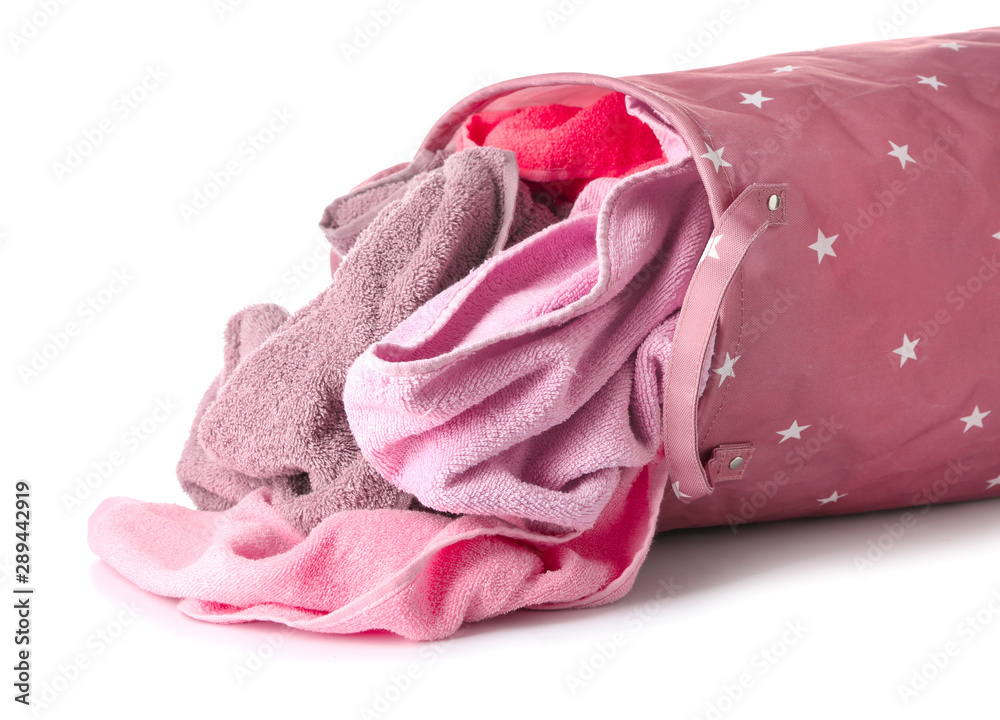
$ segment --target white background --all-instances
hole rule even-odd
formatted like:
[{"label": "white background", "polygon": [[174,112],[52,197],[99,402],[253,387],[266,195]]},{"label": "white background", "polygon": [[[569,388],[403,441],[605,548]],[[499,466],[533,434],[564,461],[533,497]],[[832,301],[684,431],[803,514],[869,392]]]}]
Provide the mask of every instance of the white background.
[{"label": "white background", "polygon": [[[162,717],[373,717],[379,694],[395,700],[378,717],[562,718],[693,717],[756,718],[886,718],[995,717],[1000,649],[1000,613],[989,610],[990,592],[1000,592],[1000,500],[935,507],[898,538],[887,534],[902,512],[665,534],[657,539],[631,595],[611,606],[584,611],[522,612],[466,628],[450,642],[419,644],[386,634],[331,636],[285,631],[274,625],[217,626],[192,620],[175,610],[176,601],[143,593],[98,561],[86,546],[86,519],[100,499],[114,494],[190,505],[173,472],[197,402],[221,365],[221,332],[230,314],[247,304],[274,299],[294,311],[322,290],[330,278],[318,221],[325,205],[370,174],[409,158],[433,122],[453,104],[485,83],[535,73],[570,70],[617,76],[678,69],[683,54],[702,67],[770,54],[893,37],[939,34],[1000,24],[996,3],[772,0],[640,3],[611,0],[482,3],[405,0],[342,3],[244,1],[222,14],[223,2],[69,2],[45,18],[42,1],[5,0],[1,13],[0,284],[3,294],[1,534],[3,717],[31,716],[13,702],[13,482],[22,477],[33,484],[33,667],[36,699],[49,686],[60,690],[43,716]],[[234,157],[244,169],[201,213],[186,221],[178,209]],[[959,650],[916,697],[904,704],[898,689],[950,642]],[[251,163],[238,148],[279,109],[295,118]],[[112,125],[96,149],[67,174],[53,165],[106,118]],[[67,507],[78,480],[117,451],[123,459],[89,497]],[[23,366],[72,321],[79,330],[36,375],[22,378]],[[115,99],[140,85],[150,66],[166,75],[127,115]],[[111,285],[116,270],[131,279],[97,314],[81,312],[81,304]],[[344,44],[360,42],[373,12],[391,20],[347,59]],[[881,539],[885,556],[861,572],[855,560]],[[598,665],[575,689],[566,679]],[[975,631],[965,618],[978,613],[988,621]],[[158,401],[175,409],[152,420]],[[663,585],[674,587],[672,598],[657,600]],[[750,687],[733,690],[743,674]]]}]

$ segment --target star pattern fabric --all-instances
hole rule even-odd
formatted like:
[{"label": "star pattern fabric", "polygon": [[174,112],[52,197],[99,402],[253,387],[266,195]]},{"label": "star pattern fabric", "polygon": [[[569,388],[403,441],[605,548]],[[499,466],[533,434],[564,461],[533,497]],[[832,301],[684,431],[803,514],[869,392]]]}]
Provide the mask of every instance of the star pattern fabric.
[{"label": "star pattern fabric", "polygon": [[778,434],[782,435],[782,439],[778,442],[782,443],[790,439],[801,439],[801,432],[812,425],[806,425],[800,426],[796,419],[787,430],[777,431]]},{"label": "star pattern fabric", "polygon": [[830,503],[836,503],[842,498],[847,496],[847,494],[841,494],[837,491],[835,491],[828,497],[819,499],[818,502],[823,505]]},{"label": "star pattern fabric", "polygon": [[918,75],[917,77],[919,78],[918,84],[925,84],[930,86],[937,90],[941,87],[948,87],[945,83],[939,81],[936,76],[931,76],[927,77]]},{"label": "star pattern fabric", "polygon": [[735,377],[733,366],[740,358],[739,356],[735,357],[730,357],[729,353],[726,353],[725,360],[723,364],[718,368],[712,370],[719,375],[719,385],[721,386],[726,379],[731,377]]},{"label": "star pattern fabric", "polygon": [[709,238],[703,257],[709,257],[719,259],[718,248],[718,244],[723,238],[723,234],[718,234]]},{"label": "star pattern fabric", "polygon": [[[716,381],[703,384],[696,419],[696,443],[704,459],[714,450],[749,442],[753,458],[738,471],[719,464],[711,491],[675,479],[662,510],[661,528],[748,522],[807,514],[828,514],[911,504],[936,483],[947,476],[946,500],[981,497],[1000,488],[1000,454],[982,449],[1000,447],[1000,423],[991,423],[994,401],[1000,400],[1000,317],[1000,247],[996,213],[985,219],[965,210],[956,217],[947,208],[995,207],[1000,177],[978,143],[1000,124],[1000,102],[985,107],[973,98],[989,92],[971,79],[1000,65],[1000,29],[928,40],[872,62],[862,62],[829,50],[795,54],[757,69],[769,77],[766,89],[745,85],[754,70],[744,69],[686,111],[696,120],[692,133],[706,168],[705,180],[724,198],[720,213],[753,183],[787,182],[787,224],[762,230],[746,216],[717,224],[701,258],[708,271],[721,274],[746,252],[727,287],[703,373]],[[775,145],[766,111],[777,99],[786,107],[810,108],[807,119]],[[948,126],[971,116],[985,135],[975,137]],[[681,96],[695,97],[700,77],[675,85]],[[846,87],[863,77],[871,92],[858,96]],[[851,464],[851,453],[863,453],[871,465]],[[910,85],[910,95],[893,94],[892,89]],[[763,213],[768,195],[763,191],[758,201]]]},{"label": "star pattern fabric", "polygon": [[770,97],[764,97],[762,91],[759,90],[752,94],[742,92],[740,93],[744,98],[740,104],[749,104],[753,105],[759,109],[761,109],[764,102],[774,100]]},{"label": "star pattern fabric", "polygon": [[973,428],[984,428],[983,421],[992,412],[990,411],[981,412],[978,404],[971,414],[965,417],[959,419],[966,424],[963,432],[967,432]]},{"label": "star pattern fabric", "polygon": [[890,140],[889,143],[893,149],[886,154],[898,158],[904,170],[907,162],[916,162],[908,153],[908,145],[899,146]]},{"label": "star pattern fabric", "polygon": [[703,158],[707,158],[712,162],[716,172],[718,172],[721,167],[731,167],[733,166],[721,157],[725,149],[725,148],[721,147],[716,150],[714,149],[706,143],[704,144],[708,151],[700,156]]},{"label": "star pattern fabric", "polygon": [[820,264],[825,256],[836,257],[836,254],[832,248],[833,244],[837,239],[839,235],[833,235],[829,237],[825,236],[821,229],[817,232],[817,241],[807,247],[816,251],[818,255],[818,261]]},{"label": "star pattern fabric", "polygon": [[911,341],[906,334],[904,334],[902,346],[892,351],[900,355],[900,367],[904,366],[908,359],[916,360],[915,348],[920,339],[920,338]]}]

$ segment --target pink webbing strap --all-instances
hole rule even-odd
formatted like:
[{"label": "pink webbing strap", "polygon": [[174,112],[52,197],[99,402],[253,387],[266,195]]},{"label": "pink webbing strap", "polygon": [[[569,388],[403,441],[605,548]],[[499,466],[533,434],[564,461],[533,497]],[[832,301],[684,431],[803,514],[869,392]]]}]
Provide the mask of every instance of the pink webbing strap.
[{"label": "pink webbing strap", "polygon": [[768,226],[786,224],[786,184],[752,184],[724,212],[715,228],[688,288],[679,317],[669,360],[664,403],[665,458],[669,480],[679,499],[688,502],[711,493],[714,489],[702,461],[699,445],[698,407],[703,373],[714,349],[711,345],[724,298],[749,248]]}]

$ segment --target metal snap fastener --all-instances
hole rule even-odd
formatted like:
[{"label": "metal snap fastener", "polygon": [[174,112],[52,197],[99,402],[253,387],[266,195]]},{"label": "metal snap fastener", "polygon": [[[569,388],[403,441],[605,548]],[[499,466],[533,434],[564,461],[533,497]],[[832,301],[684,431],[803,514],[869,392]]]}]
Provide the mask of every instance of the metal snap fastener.
[{"label": "metal snap fastener", "polygon": [[774,211],[780,207],[781,201],[780,195],[773,194],[769,197],[767,205],[769,210]]},{"label": "metal snap fastener", "polygon": [[730,469],[735,470],[739,469],[744,463],[744,458],[741,456],[737,456],[731,461],[729,465]]}]

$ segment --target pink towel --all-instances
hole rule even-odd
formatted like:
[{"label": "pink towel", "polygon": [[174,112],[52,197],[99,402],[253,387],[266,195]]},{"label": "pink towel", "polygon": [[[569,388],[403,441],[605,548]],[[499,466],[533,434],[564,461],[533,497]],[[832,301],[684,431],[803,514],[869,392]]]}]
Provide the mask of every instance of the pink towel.
[{"label": "pink towel", "polygon": [[593,179],[599,177],[620,177],[665,161],[659,140],[649,126],[626,110],[624,94],[615,92],[603,96],[589,106],[583,108],[557,104],[534,106],[498,111],[486,111],[472,115],[463,127],[458,139],[458,149],[484,145],[515,151],[522,178],[538,181]]},{"label": "pink towel", "polygon": [[436,640],[454,633],[463,621],[474,622],[524,607],[589,607],[610,603],[627,593],[648,550],[663,489],[663,475],[635,469],[626,473],[593,529],[556,538],[526,531],[496,518],[466,516],[453,519],[432,513],[392,509],[346,511],[328,517],[305,537],[286,522],[271,501],[272,488],[260,488],[223,513],[196,511],[170,504],[145,503],[120,497],[105,499],[89,520],[90,549],[138,587],[163,596],[183,598],[179,609],[198,619],[220,623],[267,620],[317,632],[350,633],[381,628],[415,640]]},{"label": "pink towel", "polygon": [[351,429],[365,457],[387,479],[429,507],[448,512],[498,516],[538,531],[592,528],[621,479],[622,469],[651,463],[662,437],[660,396],[650,391],[663,369],[636,365],[637,349],[680,305],[712,226],[708,198],[692,160],[675,165],[661,165],[618,181],[608,178],[593,181],[580,196],[570,217],[483,264],[465,279],[437,296],[358,358],[347,374],[344,402]]},{"label": "pink towel", "polygon": [[[649,457],[654,466],[615,468],[609,494],[589,529],[554,534],[552,527],[533,528],[518,520],[471,514],[451,518],[435,513],[393,509],[349,510],[329,515],[306,535],[288,523],[281,508],[274,504],[274,487],[259,487],[225,512],[193,511],[179,506],[113,498],[104,501],[90,518],[89,543],[94,552],[130,581],[150,592],[183,599],[178,608],[194,618],[222,624],[264,620],[318,632],[347,633],[384,629],[417,640],[436,640],[454,633],[462,623],[482,620],[522,608],[592,607],[612,602],[628,592],[650,546],[665,483],[661,456]],[[595,430],[634,419],[632,445],[656,447],[661,441],[659,426],[665,369],[678,316],[674,311],[653,326],[607,384],[606,400],[624,404],[590,425]],[[657,295],[654,281],[687,250],[668,242],[669,252],[639,252],[648,259],[632,274],[618,266],[622,253],[603,252],[601,283],[623,286],[602,304],[612,304],[615,297]],[[697,208],[702,202],[688,168],[659,169],[646,178],[635,176],[633,200],[670,197],[681,208]],[[683,209],[674,226],[640,225],[634,230],[671,240],[690,221]],[[591,213],[608,188],[602,180],[578,203],[581,214]],[[618,223],[618,213],[608,213],[599,223]],[[609,202],[632,206],[612,190]],[[647,461],[645,452],[636,452],[640,465]],[[572,457],[572,444],[561,449]]]},{"label": "pink towel", "polygon": [[273,486],[273,502],[295,527],[305,532],[331,513],[356,508],[406,508],[413,497],[383,479],[361,455],[349,429],[342,405],[343,381],[350,363],[366,348],[433,295],[463,277],[487,257],[556,220],[553,215],[533,202],[518,176],[514,153],[493,148],[475,148],[449,156],[444,163],[405,182],[403,195],[387,201],[383,193],[359,194],[350,214],[364,216],[365,196],[382,209],[358,235],[328,289],[289,319],[277,305],[256,306],[239,313],[227,326],[226,366],[203,400],[177,471],[183,485],[200,508],[217,510],[227,507],[261,484]]}]

